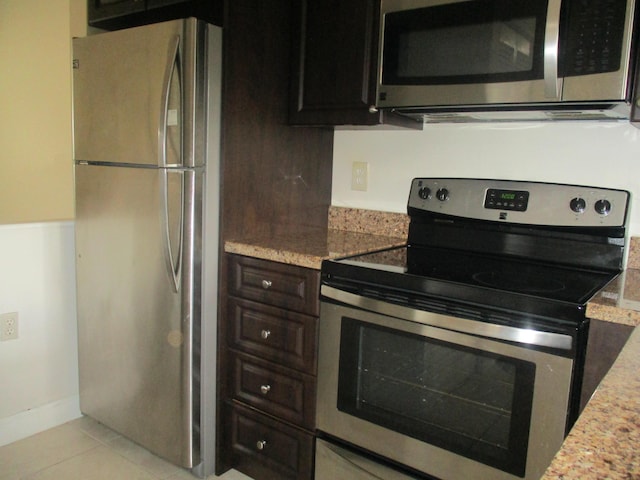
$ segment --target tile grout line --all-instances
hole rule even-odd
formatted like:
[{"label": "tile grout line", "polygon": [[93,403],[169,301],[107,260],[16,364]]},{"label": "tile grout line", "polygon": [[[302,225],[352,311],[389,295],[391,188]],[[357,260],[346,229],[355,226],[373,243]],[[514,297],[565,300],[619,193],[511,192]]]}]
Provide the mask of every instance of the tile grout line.
[{"label": "tile grout line", "polygon": [[[85,416],[84,418],[90,419],[95,425],[99,425],[113,434],[113,436],[107,439],[98,434],[92,433],[87,429],[83,429],[81,425],[73,425],[71,426],[96,441],[102,446],[128,463],[149,475],[158,480],[163,480],[169,476],[168,475],[161,477],[154,472],[147,468],[142,464],[135,461],[112,446],[111,442],[120,438],[128,440],[120,434],[112,430],[99,422],[98,421]],[[142,447],[134,443],[137,447],[142,448]]]}]

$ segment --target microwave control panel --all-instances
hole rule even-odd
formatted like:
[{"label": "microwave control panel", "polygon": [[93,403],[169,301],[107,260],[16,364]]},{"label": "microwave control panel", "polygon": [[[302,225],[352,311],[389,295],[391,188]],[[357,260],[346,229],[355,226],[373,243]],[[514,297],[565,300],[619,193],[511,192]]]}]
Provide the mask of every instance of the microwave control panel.
[{"label": "microwave control panel", "polygon": [[566,2],[566,7],[569,11],[565,12],[569,20],[569,24],[566,29],[567,33],[565,41],[560,46],[562,50],[564,61],[561,76],[576,76],[617,71],[620,67],[624,34],[627,3],[615,0],[597,0],[591,1]]}]

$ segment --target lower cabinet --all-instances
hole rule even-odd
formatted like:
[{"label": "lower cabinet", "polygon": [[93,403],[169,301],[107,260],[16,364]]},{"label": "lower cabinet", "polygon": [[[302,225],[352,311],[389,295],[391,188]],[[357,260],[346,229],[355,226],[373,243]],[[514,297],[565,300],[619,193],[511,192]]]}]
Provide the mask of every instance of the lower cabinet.
[{"label": "lower cabinet", "polygon": [[317,356],[317,338],[319,307],[319,271],[237,255],[227,255],[228,283],[223,330],[226,339],[223,356],[225,391],[222,408],[222,435],[224,463],[258,480],[309,480],[313,479]]},{"label": "lower cabinet", "polygon": [[229,423],[230,443],[230,453],[233,467],[257,480],[287,480],[291,479],[306,480],[313,478],[313,460],[315,439],[311,433],[305,431],[237,403],[228,404],[229,412],[225,417]]},{"label": "lower cabinet", "polygon": [[315,377],[260,360],[260,359],[238,353],[231,353],[230,374],[233,398],[281,419],[308,429],[313,429],[315,422],[315,405],[316,381]]}]

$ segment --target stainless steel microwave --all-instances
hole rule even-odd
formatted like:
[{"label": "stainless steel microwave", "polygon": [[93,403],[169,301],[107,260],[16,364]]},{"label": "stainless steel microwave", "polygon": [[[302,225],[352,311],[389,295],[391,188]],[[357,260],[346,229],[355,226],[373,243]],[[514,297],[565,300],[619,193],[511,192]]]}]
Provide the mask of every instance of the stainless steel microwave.
[{"label": "stainless steel microwave", "polygon": [[634,30],[635,0],[381,0],[379,64],[376,106],[431,120],[473,117],[478,119],[559,118],[628,118],[633,87],[635,40]]}]

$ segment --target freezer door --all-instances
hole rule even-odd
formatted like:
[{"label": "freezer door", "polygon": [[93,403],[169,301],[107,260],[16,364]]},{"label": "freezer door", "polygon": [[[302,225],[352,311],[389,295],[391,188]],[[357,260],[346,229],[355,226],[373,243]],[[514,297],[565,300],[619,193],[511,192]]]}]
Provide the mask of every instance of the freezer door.
[{"label": "freezer door", "polygon": [[201,188],[202,174],[191,171],[88,165],[76,165],[77,194],[76,236],[80,386],[80,402],[82,412],[109,426],[167,460],[185,467],[191,467],[199,462],[197,427],[199,402],[198,384],[194,384],[192,356],[199,351],[199,339],[193,336],[194,326],[199,325],[199,302],[190,301],[198,296],[192,279],[199,278],[201,258],[193,249],[194,240],[201,232],[194,231],[195,201]]},{"label": "freezer door", "polygon": [[74,157],[76,161],[105,162],[152,165],[179,165],[190,166],[202,164],[202,158],[194,158],[194,124],[202,124],[203,97],[202,82],[205,66],[203,48],[206,29],[203,23],[193,19],[188,19],[161,23],[73,39],[74,131]]}]

